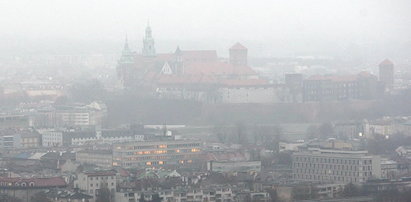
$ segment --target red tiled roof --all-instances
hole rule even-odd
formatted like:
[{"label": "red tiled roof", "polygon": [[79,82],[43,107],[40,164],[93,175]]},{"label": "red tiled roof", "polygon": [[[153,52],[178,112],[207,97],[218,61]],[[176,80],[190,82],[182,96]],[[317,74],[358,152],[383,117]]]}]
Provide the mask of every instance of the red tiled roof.
[{"label": "red tiled roof", "polygon": [[[65,181],[62,177],[39,178],[10,178],[0,177],[0,186],[3,187],[33,187],[37,188],[48,187],[63,187],[67,185]],[[33,185],[32,186],[29,184],[33,183]],[[21,184],[25,184],[24,186]]]},{"label": "red tiled roof", "polygon": [[238,42],[237,43],[233,45],[230,49],[237,50],[247,50],[247,48],[243,46],[243,45]]},{"label": "red tiled roof", "polygon": [[189,51],[182,51],[183,60],[186,62],[195,61],[200,62],[200,61],[204,62],[217,61],[218,59],[217,54],[215,50],[193,50]]},{"label": "red tiled roof", "polygon": [[157,84],[204,84],[209,84],[216,83],[217,81],[214,77],[206,75],[163,75],[161,74],[157,76]]},{"label": "red tiled roof", "polygon": [[254,86],[265,85],[269,85],[268,81],[261,79],[241,79],[236,80],[224,80],[220,83],[223,85],[228,86]]},{"label": "red tiled roof", "polygon": [[118,171],[120,175],[120,176],[125,177],[131,176],[130,175],[130,174],[127,170],[123,168],[119,168]]},{"label": "red tiled roof", "polygon": [[189,63],[185,63],[185,74],[205,74],[226,75],[256,75],[256,72],[249,67],[247,66],[235,66],[229,63],[219,62],[193,62]]}]

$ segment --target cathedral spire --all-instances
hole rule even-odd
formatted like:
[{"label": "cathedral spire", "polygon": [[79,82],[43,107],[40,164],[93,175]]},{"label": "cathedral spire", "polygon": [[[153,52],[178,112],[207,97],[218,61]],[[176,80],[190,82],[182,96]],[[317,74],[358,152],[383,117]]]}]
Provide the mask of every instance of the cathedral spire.
[{"label": "cathedral spire", "polygon": [[123,48],[121,57],[119,61],[119,63],[133,63],[134,61],[134,57],[132,52],[129,47],[128,41],[128,37],[126,33],[124,46]]},{"label": "cathedral spire", "polygon": [[124,50],[131,50],[129,49],[128,40],[128,36],[126,32],[125,38],[125,42],[123,51]]},{"label": "cathedral spire", "polygon": [[156,55],[154,44],[154,40],[152,36],[152,31],[148,20],[147,26],[145,32],[145,36],[143,40],[143,48],[142,52],[143,56],[150,57],[151,57]]}]

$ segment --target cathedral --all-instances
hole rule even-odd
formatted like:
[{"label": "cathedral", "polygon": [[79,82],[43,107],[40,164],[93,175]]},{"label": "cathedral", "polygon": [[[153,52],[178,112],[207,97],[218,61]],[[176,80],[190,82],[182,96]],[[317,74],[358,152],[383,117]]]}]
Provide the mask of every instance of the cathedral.
[{"label": "cathedral", "polygon": [[[204,102],[222,102],[224,95],[221,95],[221,90],[226,87],[261,88],[267,89],[270,85],[266,80],[260,79],[258,75],[253,69],[248,66],[247,59],[247,48],[238,42],[229,49],[229,59],[219,58],[215,50],[183,50],[177,47],[174,53],[156,53],[155,46],[155,41],[153,37],[151,27],[147,26],[145,32],[141,54],[138,54],[130,49],[127,38],[120,58],[118,61],[117,70],[118,76],[124,88],[136,91],[144,92],[157,97],[164,98],[197,100]],[[250,92],[246,92],[247,96]]]}]

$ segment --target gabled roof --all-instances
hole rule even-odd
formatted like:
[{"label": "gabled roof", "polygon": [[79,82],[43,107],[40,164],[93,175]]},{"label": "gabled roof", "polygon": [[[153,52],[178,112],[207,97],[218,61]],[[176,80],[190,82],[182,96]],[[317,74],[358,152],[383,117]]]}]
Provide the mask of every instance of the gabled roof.
[{"label": "gabled roof", "polygon": [[249,67],[247,66],[235,66],[229,63],[221,62],[186,62],[184,68],[184,73],[187,74],[200,74],[211,75],[209,74],[218,75],[256,75],[256,72]]}]

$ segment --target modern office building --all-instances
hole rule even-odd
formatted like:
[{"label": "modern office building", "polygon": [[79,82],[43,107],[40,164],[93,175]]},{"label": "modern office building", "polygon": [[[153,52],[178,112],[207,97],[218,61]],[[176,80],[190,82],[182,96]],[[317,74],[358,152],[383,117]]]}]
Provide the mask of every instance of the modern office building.
[{"label": "modern office building", "polygon": [[380,178],[381,174],[381,169],[380,158],[377,156],[368,155],[366,151],[339,150],[333,149],[308,148],[308,149],[294,153],[292,157],[293,161],[292,166],[294,180],[301,181],[319,182],[328,183],[362,183],[373,177]]},{"label": "modern office building", "polygon": [[113,147],[113,166],[130,167],[162,167],[168,165],[178,165],[194,163],[200,156],[201,152],[201,142],[193,140],[176,140],[169,138],[168,139],[151,141],[139,141],[116,144]]}]

